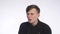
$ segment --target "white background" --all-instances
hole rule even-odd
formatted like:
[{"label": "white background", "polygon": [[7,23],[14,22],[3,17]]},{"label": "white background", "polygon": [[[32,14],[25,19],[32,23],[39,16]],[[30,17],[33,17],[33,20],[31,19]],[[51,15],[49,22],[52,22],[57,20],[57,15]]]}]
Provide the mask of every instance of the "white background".
[{"label": "white background", "polygon": [[26,14],[26,10],[25,10],[27,6],[31,4],[35,4],[39,6],[41,10],[40,16],[39,19],[44,22],[50,26],[52,30],[52,34],[60,34],[60,0],[0,0],[0,34],[18,34],[19,27],[21,23],[27,21]]}]

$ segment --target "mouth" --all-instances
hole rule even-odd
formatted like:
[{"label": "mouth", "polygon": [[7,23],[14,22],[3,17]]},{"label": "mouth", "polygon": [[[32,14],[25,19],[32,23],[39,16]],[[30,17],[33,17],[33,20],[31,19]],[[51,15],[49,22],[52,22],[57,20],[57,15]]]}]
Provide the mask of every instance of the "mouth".
[{"label": "mouth", "polygon": [[28,19],[30,21],[33,19]]}]

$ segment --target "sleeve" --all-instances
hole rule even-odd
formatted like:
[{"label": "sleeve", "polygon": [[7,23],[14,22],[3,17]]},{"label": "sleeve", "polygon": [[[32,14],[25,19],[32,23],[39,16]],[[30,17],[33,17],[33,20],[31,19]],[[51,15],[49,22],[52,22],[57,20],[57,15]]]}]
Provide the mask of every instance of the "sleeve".
[{"label": "sleeve", "polygon": [[21,24],[19,30],[18,34],[26,34],[25,25],[23,24]]}]

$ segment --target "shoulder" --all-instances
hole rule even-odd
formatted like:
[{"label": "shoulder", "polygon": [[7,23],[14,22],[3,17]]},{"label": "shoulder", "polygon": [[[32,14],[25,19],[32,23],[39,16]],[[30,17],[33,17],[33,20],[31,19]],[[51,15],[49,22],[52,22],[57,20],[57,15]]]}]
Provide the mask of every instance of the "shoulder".
[{"label": "shoulder", "polygon": [[24,22],[19,26],[22,27],[26,27],[28,24],[28,22]]},{"label": "shoulder", "polygon": [[42,29],[45,33],[52,34],[52,30],[51,30],[50,26],[42,22],[41,21],[40,25]]},{"label": "shoulder", "polygon": [[51,30],[50,26],[49,25],[45,23],[40,21],[41,22],[41,26],[46,30]]}]

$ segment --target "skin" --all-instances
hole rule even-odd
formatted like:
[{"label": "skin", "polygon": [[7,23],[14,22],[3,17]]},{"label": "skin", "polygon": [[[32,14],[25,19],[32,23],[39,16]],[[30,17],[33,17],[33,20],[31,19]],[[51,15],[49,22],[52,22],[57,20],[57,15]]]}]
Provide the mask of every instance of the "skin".
[{"label": "skin", "polygon": [[40,16],[40,12],[39,14],[35,8],[33,8],[27,12],[27,14],[28,22],[32,24],[34,26],[36,26],[38,22],[38,17]]}]

